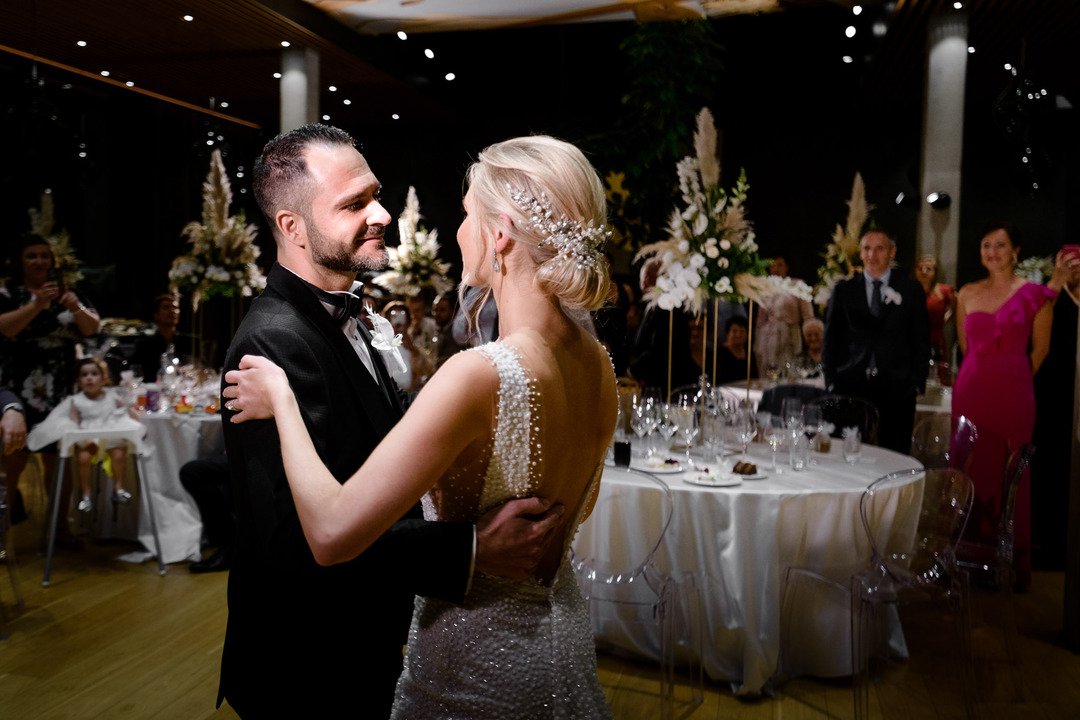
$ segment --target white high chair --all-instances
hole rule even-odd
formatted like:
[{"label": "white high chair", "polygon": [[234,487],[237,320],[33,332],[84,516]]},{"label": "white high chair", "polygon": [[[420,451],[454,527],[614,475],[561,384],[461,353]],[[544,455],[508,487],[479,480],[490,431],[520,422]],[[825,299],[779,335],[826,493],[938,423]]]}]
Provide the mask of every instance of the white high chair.
[{"label": "white high chair", "polygon": [[[141,427],[112,430],[97,429],[81,430],[72,430],[64,433],[58,444],[60,461],[56,472],[49,535],[42,587],[49,587],[53,553],[58,523],[59,507],[60,503],[56,501],[61,491],[63,474],[74,447],[78,443],[85,440],[101,441],[118,439],[127,440],[135,449],[136,464],[140,481],[146,484],[148,476],[145,470],[144,459],[148,452],[143,441]],[[164,575],[166,571],[163,559],[151,492],[145,485],[140,494],[145,503],[151,525],[160,575]]]}]

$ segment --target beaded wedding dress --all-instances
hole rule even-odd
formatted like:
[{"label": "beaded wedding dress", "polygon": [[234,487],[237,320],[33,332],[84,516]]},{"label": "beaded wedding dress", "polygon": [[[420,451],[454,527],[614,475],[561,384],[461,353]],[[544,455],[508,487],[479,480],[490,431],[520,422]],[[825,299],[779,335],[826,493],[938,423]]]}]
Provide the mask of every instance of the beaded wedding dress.
[{"label": "beaded wedding dress", "polygon": [[[476,574],[462,606],[417,596],[402,676],[398,683],[392,718],[454,718],[573,719],[612,717],[597,678],[596,660],[589,619],[571,568],[565,556],[549,586],[537,580],[513,581]],[[423,498],[425,517],[430,520],[473,521],[489,509],[508,500],[535,495],[543,467],[541,448],[544,420],[538,391],[515,350],[495,342],[470,351],[483,353],[499,372],[499,388],[496,421],[489,457],[451,471]],[[602,464],[595,471],[562,540],[567,549],[581,521],[587,499],[597,491]]]}]

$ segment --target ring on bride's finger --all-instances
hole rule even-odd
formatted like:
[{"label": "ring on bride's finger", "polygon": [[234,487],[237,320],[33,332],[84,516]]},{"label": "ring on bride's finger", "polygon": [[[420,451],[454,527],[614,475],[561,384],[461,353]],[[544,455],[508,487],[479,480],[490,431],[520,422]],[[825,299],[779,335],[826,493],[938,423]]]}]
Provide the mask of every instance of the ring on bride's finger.
[{"label": "ring on bride's finger", "polygon": [[235,401],[236,400],[229,400],[225,403],[226,409],[232,411],[236,410]]}]

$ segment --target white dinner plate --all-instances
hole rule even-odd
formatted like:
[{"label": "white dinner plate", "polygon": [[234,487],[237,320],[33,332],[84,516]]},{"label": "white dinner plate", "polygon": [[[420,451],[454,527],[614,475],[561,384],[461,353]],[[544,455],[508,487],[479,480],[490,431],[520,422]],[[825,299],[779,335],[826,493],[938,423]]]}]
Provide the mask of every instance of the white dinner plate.
[{"label": "white dinner plate", "polygon": [[697,472],[690,472],[683,478],[684,482],[694,485],[709,487],[734,487],[742,484],[742,479],[736,475],[727,475],[711,473]]},{"label": "white dinner plate", "polygon": [[767,479],[769,477],[768,474],[759,471],[759,472],[754,474],[748,475],[735,475],[740,478],[744,481],[755,481]]},{"label": "white dinner plate", "polygon": [[633,460],[630,465],[630,469],[654,474],[673,474],[682,472],[684,468],[681,463],[651,462],[647,463],[641,460]]}]

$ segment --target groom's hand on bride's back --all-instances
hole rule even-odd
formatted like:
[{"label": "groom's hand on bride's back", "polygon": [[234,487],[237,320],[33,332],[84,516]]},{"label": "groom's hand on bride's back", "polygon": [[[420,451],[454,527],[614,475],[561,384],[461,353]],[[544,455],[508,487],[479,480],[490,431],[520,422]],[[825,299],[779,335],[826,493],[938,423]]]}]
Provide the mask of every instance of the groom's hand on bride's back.
[{"label": "groom's hand on bride's back", "polygon": [[550,501],[542,498],[526,498],[510,501],[487,512],[476,522],[477,544],[475,570],[484,574],[515,579],[525,579],[531,576],[544,556],[550,544],[559,534],[564,509],[561,504],[551,505]]}]

